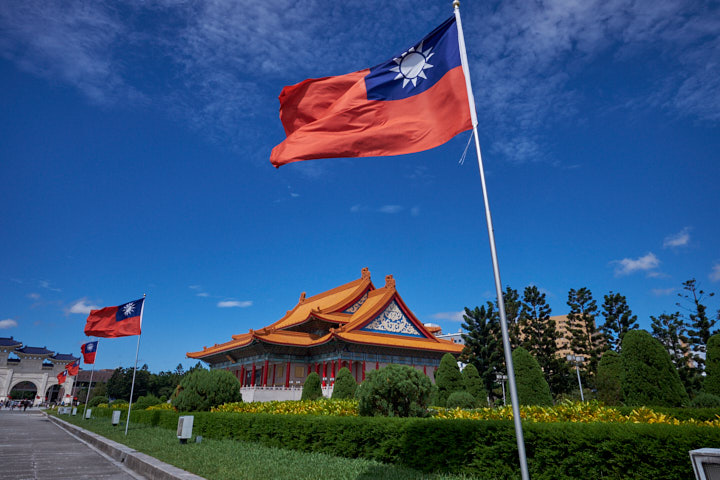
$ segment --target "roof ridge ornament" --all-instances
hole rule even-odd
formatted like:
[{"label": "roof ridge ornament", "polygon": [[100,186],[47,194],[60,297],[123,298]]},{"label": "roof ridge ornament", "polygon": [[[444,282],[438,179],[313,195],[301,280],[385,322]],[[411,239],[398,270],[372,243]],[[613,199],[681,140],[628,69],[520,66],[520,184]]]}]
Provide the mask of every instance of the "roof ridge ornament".
[{"label": "roof ridge ornament", "polygon": [[388,274],[390,275],[386,275],[385,280],[386,282],[385,287],[395,289],[395,279],[394,279],[392,274]]},{"label": "roof ridge ornament", "polygon": [[363,267],[361,271],[361,279],[364,279],[371,280],[371,275],[369,270],[368,267]]},{"label": "roof ridge ornament", "polygon": [[305,302],[306,298],[306,292],[302,292],[300,296],[299,303],[301,304]]}]

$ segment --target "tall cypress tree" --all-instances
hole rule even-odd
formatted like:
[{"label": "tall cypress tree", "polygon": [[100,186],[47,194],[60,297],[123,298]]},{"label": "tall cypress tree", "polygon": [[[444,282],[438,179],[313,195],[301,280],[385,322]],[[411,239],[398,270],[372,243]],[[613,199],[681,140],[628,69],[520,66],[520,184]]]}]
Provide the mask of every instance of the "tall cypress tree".
[{"label": "tall cypress tree", "polygon": [[526,349],[519,347],[513,351],[512,356],[515,373],[518,398],[520,405],[529,405],[552,406],[553,400],[548,383],[544,377],[543,372],[537,361]]},{"label": "tall cypress tree", "polygon": [[[522,303],[521,303],[518,291],[506,285],[506,289],[503,295],[503,301],[505,309],[511,351],[520,345],[520,324]],[[502,348],[502,341],[500,333],[497,334]],[[496,311],[498,305],[496,299],[495,303]],[[498,333],[500,331],[498,322]]]},{"label": "tall cypress tree", "polygon": [[609,348],[619,353],[623,337],[627,331],[634,329],[638,329],[637,316],[633,314],[627,303],[626,297],[618,293],[613,293],[611,290],[604,298],[603,309],[604,323],[600,329]]},{"label": "tall cypress tree", "polygon": [[438,389],[438,406],[445,406],[448,397],[453,393],[459,391],[465,391],[466,385],[458,366],[455,358],[452,354],[448,353],[442,357],[436,375],[436,385]]},{"label": "tall cypress tree", "polygon": [[474,365],[482,380],[483,386],[491,396],[495,383],[496,373],[505,371],[502,349],[500,338],[497,312],[494,309],[492,303],[488,302],[487,306],[476,307],[472,310],[465,308],[463,328],[467,333],[461,334],[466,344],[460,359]]},{"label": "tall cypress tree", "polygon": [[597,311],[597,306],[590,290],[586,286],[577,290],[569,289],[567,305],[571,308],[568,314],[568,333],[567,338],[570,348],[574,354],[583,356],[588,361],[583,368],[591,377],[595,375],[600,354],[600,345],[599,336],[595,324],[595,315]]}]

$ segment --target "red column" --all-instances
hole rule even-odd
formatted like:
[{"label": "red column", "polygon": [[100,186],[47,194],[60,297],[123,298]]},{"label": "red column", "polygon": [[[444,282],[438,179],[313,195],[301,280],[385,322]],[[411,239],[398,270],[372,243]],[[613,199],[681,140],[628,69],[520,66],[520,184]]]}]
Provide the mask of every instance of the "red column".
[{"label": "red column", "polygon": [[375,369],[378,370],[379,370],[379,362],[376,362],[376,366]]},{"label": "red column", "polygon": [[240,379],[241,387],[245,386],[244,385],[245,377],[245,368],[243,364],[241,367]]},{"label": "red column", "polygon": [[320,364],[319,361],[316,365],[316,372],[320,377]]},{"label": "red column", "polygon": [[425,365],[423,365],[423,372],[426,377],[427,375],[427,366]]},{"label": "red column", "polygon": [[256,366],[254,362],[253,362],[252,366],[251,381],[251,386],[254,387],[255,385],[255,380]]},{"label": "red column", "polygon": [[363,359],[362,366],[362,381],[366,380],[365,379],[366,362]]},{"label": "red column", "polygon": [[263,375],[262,386],[265,387],[267,386],[267,382],[269,366],[269,361],[265,359],[263,370]]},{"label": "red column", "polygon": [[290,374],[291,363],[289,360],[287,363],[287,368],[285,382],[285,388],[289,388]]},{"label": "red column", "polygon": [[275,385],[276,373],[276,364],[273,364],[273,371],[272,382],[271,382],[273,387]]},{"label": "red column", "polygon": [[326,386],[327,368],[327,362],[325,361],[323,361],[323,367],[322,382],[322,386],[325,387]]},{"label": "red column", "polygon": [[[331,360],[331,374],[332,380],[331,384],[334,385],[335,372],[336,362],[334,359],[332,362]],[[339,360],[337,362],[339,365]]]}]

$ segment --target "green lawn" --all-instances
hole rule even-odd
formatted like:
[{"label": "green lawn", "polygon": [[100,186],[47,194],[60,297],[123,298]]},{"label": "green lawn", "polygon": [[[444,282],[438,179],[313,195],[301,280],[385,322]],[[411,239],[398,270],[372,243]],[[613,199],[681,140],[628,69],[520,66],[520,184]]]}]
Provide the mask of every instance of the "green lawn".
[{"label": "green lawn", "polygon": [[179,444],[175,431],[131,423],[127,436],[124,435],[124,422],[119,427],[113,427],[109,418],[83,420],[82,418],[63,415],[62,419],[159,459],[163,461],[211,480],[236,480],[241,479],[276,480],[349,480],[353,479],[376,480],[413,480],[417,479],[440,480],[453,480],[468,479],[472,477],[456,475],[429,475],[405,468],[362,459],[350,459],[315,453],[306,453],[264,446],[259,444],[226,440],[205,439],[200,443]]}]

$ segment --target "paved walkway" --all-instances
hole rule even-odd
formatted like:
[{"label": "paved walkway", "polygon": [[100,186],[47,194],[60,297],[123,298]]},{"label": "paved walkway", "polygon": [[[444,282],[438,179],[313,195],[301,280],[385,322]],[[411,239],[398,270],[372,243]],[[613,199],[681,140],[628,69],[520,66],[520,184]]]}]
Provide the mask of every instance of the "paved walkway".
[{"label": "paved walkway", "polygon": [[56,480],[61,479],[86,480],[142,480],[146,478],[133,473],[121,464],[98,452],[85,443],[52,423],[39,411],[30,409],[25,412],[16,410],[12,412],[4,408],[0,412],[0,477],[9,480]]}]

